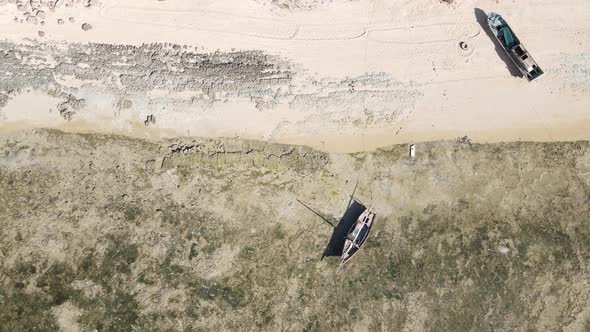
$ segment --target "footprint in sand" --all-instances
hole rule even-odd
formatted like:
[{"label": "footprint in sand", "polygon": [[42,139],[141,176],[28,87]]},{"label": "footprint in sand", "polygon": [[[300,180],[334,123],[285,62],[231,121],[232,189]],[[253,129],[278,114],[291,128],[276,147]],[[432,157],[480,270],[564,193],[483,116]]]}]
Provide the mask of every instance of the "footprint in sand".
[{"label": "footprint in sand", "polygon": [[38,22],[37,18],[34,16],[29,16],[26,18],[26,22],[32,24],[37,24]]},{"label": "footprint in sand", "polygon": [[85,31],[87,31],[93,28],[92,27],[90,24],[86,23],[85,23],[83,24],[82,25],[82,29]]}]

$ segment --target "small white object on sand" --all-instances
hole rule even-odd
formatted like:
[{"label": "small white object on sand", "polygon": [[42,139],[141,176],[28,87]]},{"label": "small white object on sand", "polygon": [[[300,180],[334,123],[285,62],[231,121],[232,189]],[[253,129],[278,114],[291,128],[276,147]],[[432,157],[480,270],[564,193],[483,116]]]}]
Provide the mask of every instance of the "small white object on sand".
[{"label": "small white object on sand", "polygon": [[414,158],[415,156],[416,151],[415,146],[415,144],[410,144],[410,157]]}]

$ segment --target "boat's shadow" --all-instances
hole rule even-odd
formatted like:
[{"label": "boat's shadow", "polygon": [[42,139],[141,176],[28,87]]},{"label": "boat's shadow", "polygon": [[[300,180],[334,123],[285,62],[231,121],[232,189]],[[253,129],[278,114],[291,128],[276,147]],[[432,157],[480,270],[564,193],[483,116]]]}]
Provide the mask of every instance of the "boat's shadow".
[{"label": "boat's shadow", "polygon": [[355,223],[359,217],[366,208],[365,206],[353,200],[351,205],[346,211],[340,221],[335,227],[329,242],[322,256],[322,258],[326,256],[341,256],[342,254],[344,243],[348,233],[351,228]]},{"label": "boat's shadow", "polygon": [[496,38],[491,30],[488,25],[487,20],[487,14],[482,10],[478,8],[475,8],[474,11],[477,22],[479,23],[482,29],[495,45],[495,49],[497,53],[500,58],[505,64],[510,73],[514,77],[523,77],[522,73],[518,69],[506,53],[502,46],[498,42]]}]

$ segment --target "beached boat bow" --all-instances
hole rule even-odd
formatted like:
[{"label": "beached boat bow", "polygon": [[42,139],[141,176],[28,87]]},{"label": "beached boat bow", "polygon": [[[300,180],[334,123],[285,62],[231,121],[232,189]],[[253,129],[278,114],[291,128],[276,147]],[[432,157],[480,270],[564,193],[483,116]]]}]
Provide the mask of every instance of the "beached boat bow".
[{"label": "beached boat bow", "polygon": [[512,61],[522,74],[526,77],[529,82],[539,77],[544,73],[522,44],[505,20],[499,15],[495,13],[488,13],[488,24],[495,37]]}]

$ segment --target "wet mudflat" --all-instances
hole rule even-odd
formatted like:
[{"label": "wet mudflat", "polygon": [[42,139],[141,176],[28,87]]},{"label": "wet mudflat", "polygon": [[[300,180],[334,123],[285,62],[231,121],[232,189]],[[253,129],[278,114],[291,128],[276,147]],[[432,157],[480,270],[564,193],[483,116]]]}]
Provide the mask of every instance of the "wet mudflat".
[{"label": "wet mudflat", "polygon": [[[67,134],[57,131],[37,130],[1,137],[0,148],[0,321],[6,330],[168,330],[462,330],[563,329],[576,331],[590,328],[590,146],[588,142],[540,143],[470,144],[468,140],[416,144],[416,158],[409,158],[407,145],[393,146],[375,151],[352,154],[330,154],[303,147],[239,140],[190,138],[153,142],[115,136]],[[319,259],[332,231],[295,201],[301,197],[329,217],[340,218],[357,178],[359,199],[375,205],[377,217],[371,236],[358,256],[336,275],[337,257]]]}]

